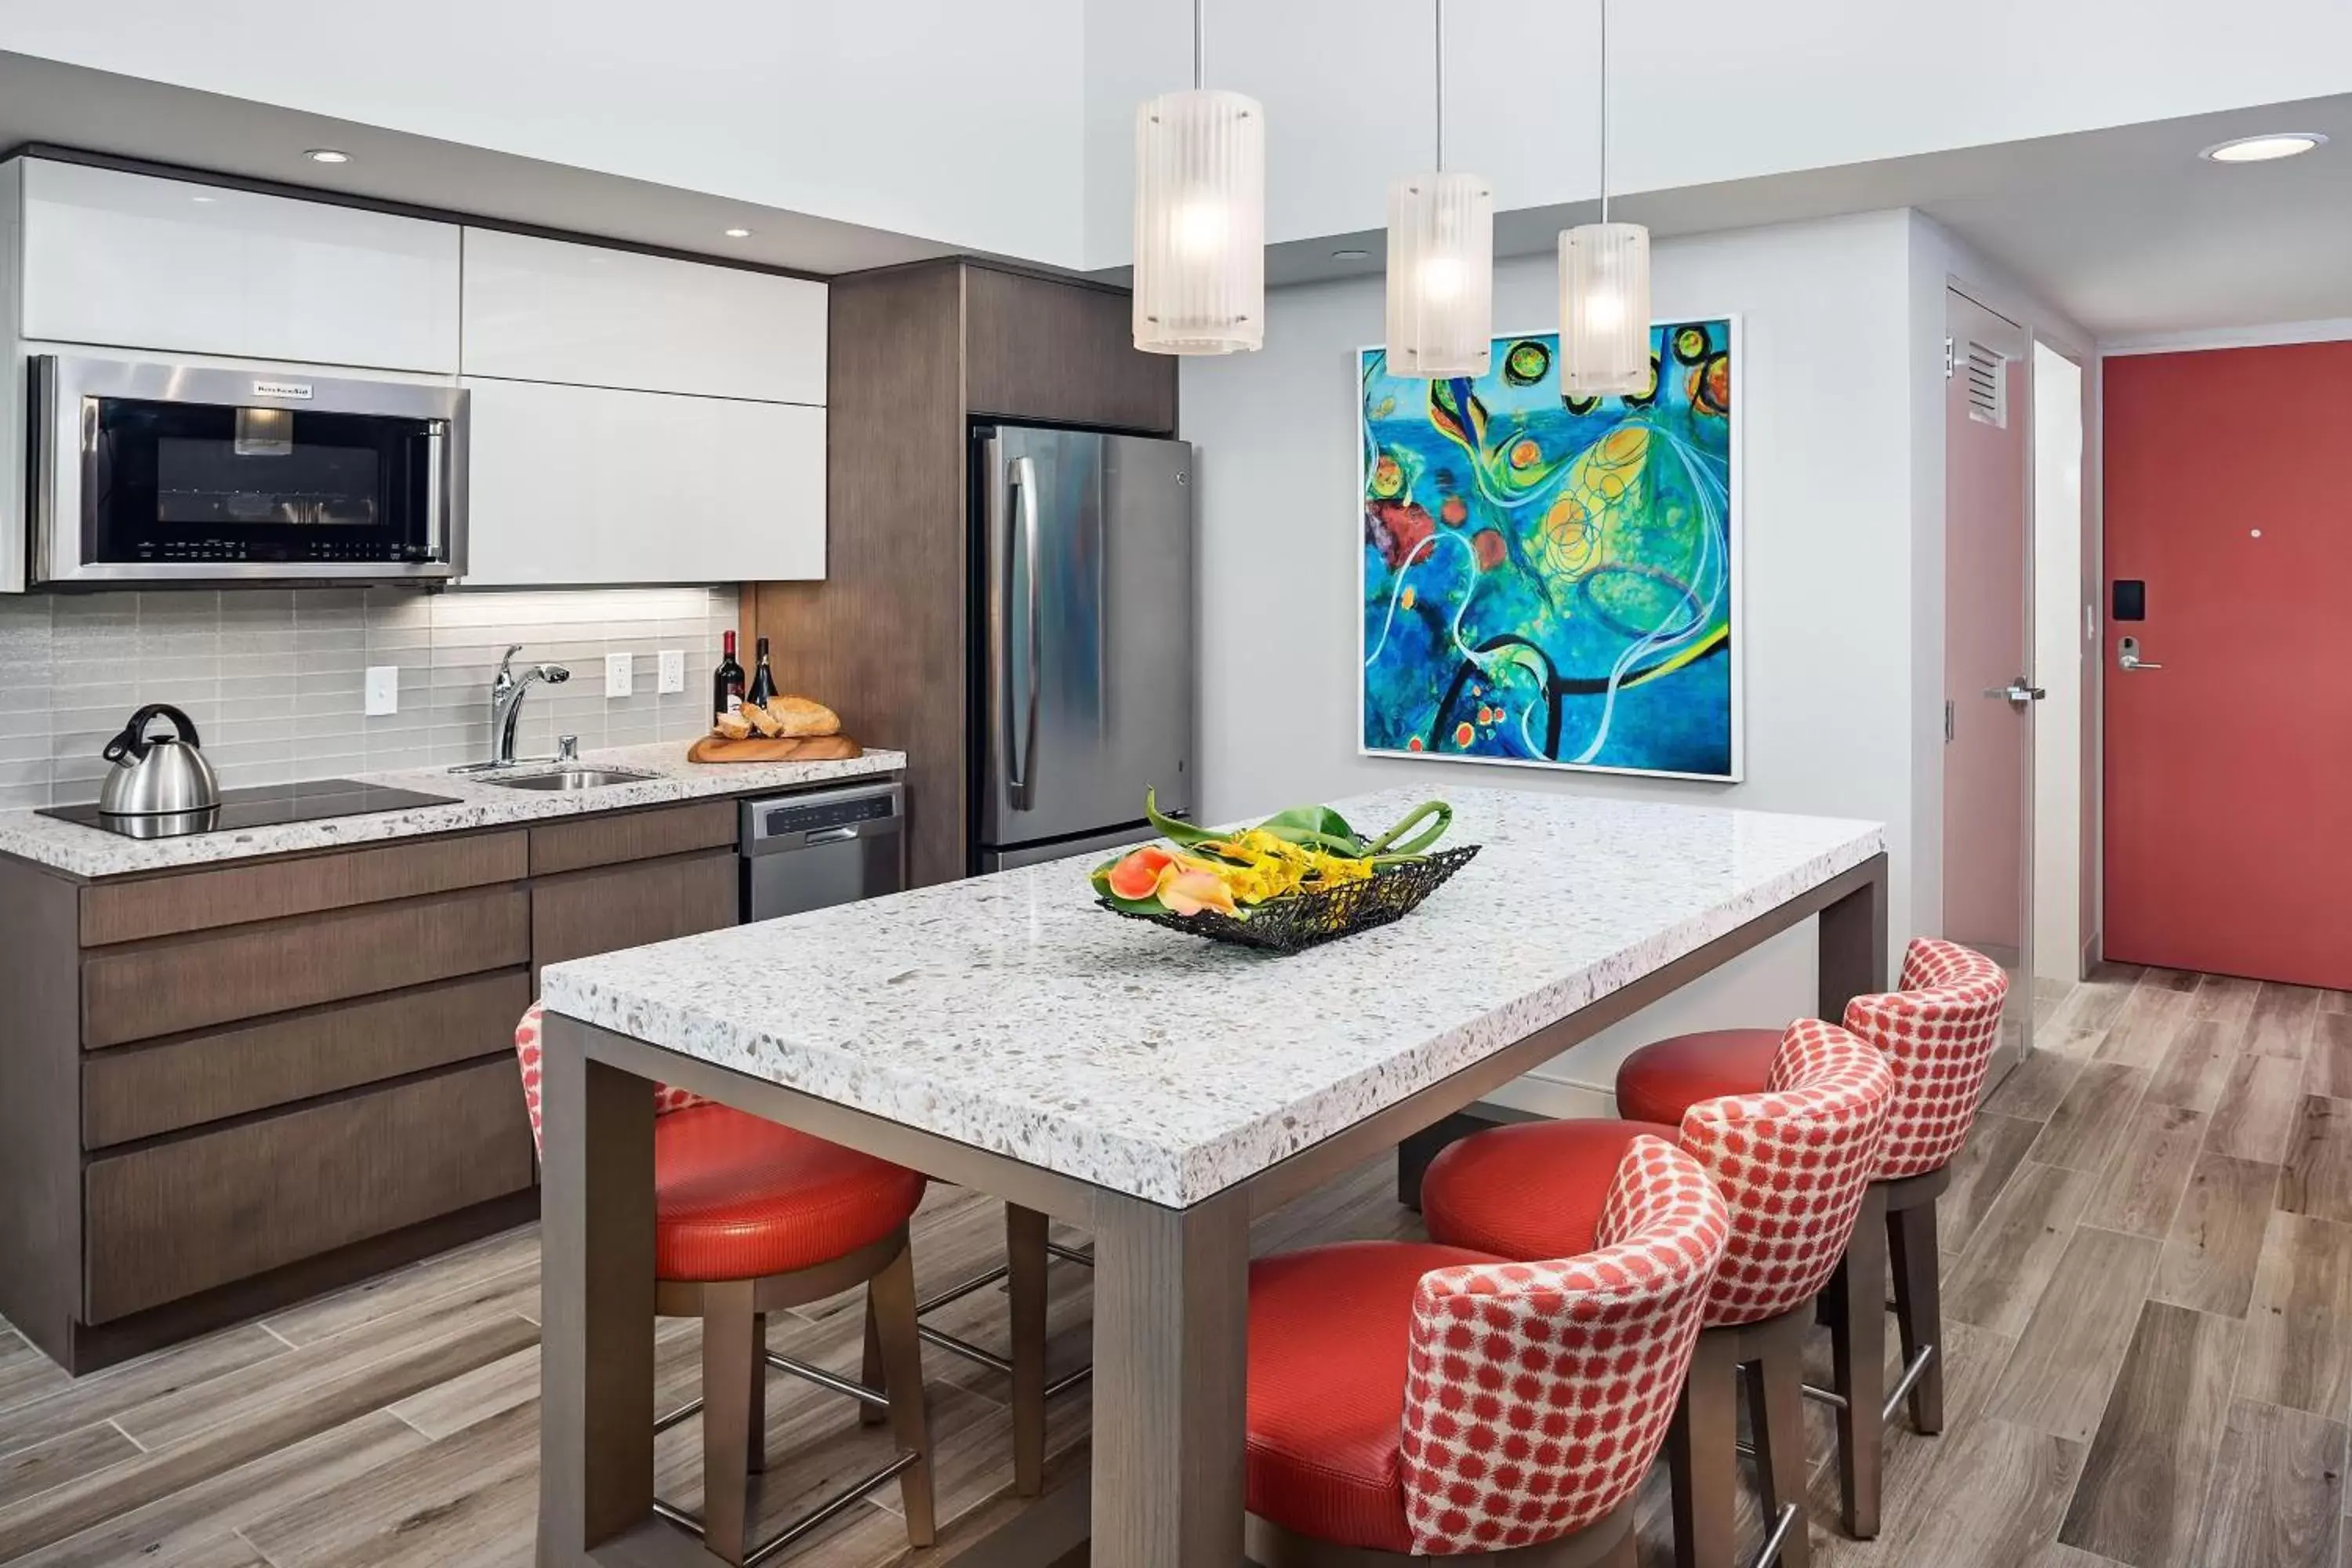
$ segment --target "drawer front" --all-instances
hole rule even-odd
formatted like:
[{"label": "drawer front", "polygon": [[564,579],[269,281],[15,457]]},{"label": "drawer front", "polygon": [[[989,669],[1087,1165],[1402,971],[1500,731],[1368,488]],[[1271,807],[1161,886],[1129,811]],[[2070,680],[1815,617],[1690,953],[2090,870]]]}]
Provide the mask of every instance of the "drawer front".
[{"label": "drawer front", "polygon": [[401,843],[335,854],[89,887],[83,892],[80,921],[83,945],[96,946],[522,879],[528,869],[528,835],[516,831]]},{"label": "drawer front", "polygon": [[601,866],[675,855],[737,843],[739,806],[730,799],[682,806],[578,819],[532,827],[530,833],[530,873],[538,878]]},{"label": "drawer front", "polygon": [[92,1048],[252,1018],[528,963],[530,956],[530,895],[522,886],[509,886],[230,929],[219,934],[176,937],[148,945],[86,953],[82,966],[83,1043]]},{"label": "drawer front", "polygon": [[102,1322],[519,1191],[532,1182],[533,1160],[527,1116],[512,1060],[502,1058],[223,1130],[92,1161],[84,1173],[87,1273],[84,1321]]},{"label": "drawer front", "polygon": [[716,930],[738,923],[738,858],[730,849],[656,862],[613,868],[533,885],[533,963],[539,966]]},{"label": "drawer front", "polygon": [[83,1144],[89,1150],[130,1142],[488,1055],[509,1044],[515,1025],[532,998],[529,972],[516,968],[278,1017],[219,1032],[85,1056],[82,1070]]}]

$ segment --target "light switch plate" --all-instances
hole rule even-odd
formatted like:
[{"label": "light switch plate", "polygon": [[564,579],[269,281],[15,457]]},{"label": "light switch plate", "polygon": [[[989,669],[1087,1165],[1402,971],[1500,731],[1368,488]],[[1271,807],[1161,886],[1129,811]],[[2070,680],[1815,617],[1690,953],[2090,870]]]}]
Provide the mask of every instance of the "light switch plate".
[{"label": "light switch plate", "polygon": [[366,668],[364,681],[364,712],[366,716],[383,716],[395,714],[398,710],[399,670],[397,666],[376,666]]},{"label": "light switch plate", "polygon": [[605,656],[605,694],[608,698],[625,697],[633,695],[633,657],[626,653],[612,653]]},{"label": "light switch plate", "polygon": [[682,692],[685,689],[685,664],[683,651],[678,649],[664,649],[658,655],[657,692],[664,694]]}]

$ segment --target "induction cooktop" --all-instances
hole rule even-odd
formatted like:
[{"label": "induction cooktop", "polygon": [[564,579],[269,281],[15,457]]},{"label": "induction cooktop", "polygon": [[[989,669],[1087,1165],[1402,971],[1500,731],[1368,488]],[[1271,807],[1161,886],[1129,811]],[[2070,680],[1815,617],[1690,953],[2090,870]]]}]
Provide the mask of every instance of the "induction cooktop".
[{"label": "induction cooktop", "polygon": [[94,804],[45,808],[38,814],[134,838],[169,837],[455,804],[455,798],[341,779],[335,779],[225,791],[217,806],[200,811],[136,816],[108,815]]}]

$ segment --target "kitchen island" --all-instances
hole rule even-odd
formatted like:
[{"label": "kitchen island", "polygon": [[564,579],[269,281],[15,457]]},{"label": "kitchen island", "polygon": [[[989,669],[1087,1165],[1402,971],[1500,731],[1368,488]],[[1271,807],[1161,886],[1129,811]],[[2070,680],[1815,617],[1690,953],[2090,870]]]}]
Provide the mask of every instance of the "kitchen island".
[{"label": "kitchen island", "polygon": [[[1885,836],[1876,824],[1533,793],[1458,791],[1453,843],[1483,843],[1479,857],[1404,921],[1286,959],[1202,942],[1094,909],[1084,860],[1069,860],[551,967],[546,971],[545,1348],[541,1562],[706,1562],[697,1543],[651,1518],[651,1081],[667,1082],[1063,1219],[1097,1237],[1093,1486],[1067,1489],[1013,1522],[991,1561],[1052,1563],[1091,1534],[1095,1561],[1131,1568],[1227,1568],[1241,1559],[1246,1236],[1250,1219],[1439,1123],[1529,1068],[1802,920],[1819,915],[1821,1010],[1885,984],[1886,934]],[[1393,821],[1419,794],[1402,790],[1335,803],[1359,825]]]}]

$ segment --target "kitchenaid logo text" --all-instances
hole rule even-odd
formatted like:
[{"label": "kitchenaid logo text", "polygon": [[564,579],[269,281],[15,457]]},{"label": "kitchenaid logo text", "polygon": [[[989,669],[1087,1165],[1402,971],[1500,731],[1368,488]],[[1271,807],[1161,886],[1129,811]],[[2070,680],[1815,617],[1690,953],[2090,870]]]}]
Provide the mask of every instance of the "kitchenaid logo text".
[{"label": "kitchenaid logo text", "polygon": [[311,384],[284,381],[257,380],[253,384],[253,396],[304,400],[310,400],[313,396]]}]

